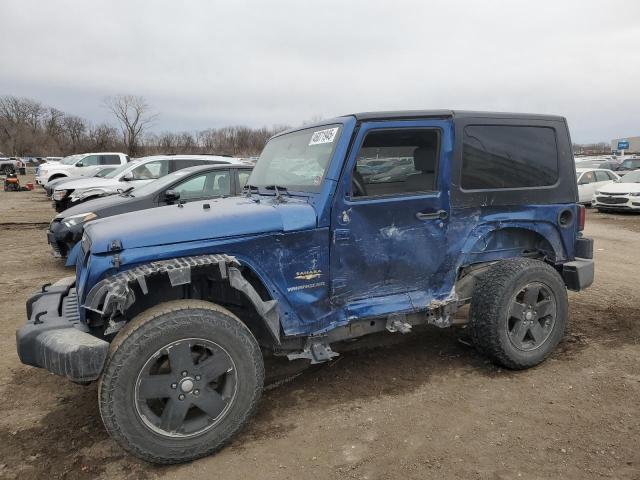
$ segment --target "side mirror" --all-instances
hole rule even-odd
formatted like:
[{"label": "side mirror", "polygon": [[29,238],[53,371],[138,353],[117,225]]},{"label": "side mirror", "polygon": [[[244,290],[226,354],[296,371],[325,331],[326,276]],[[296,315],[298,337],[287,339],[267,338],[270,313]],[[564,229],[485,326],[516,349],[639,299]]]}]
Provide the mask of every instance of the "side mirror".
[{"label": "side mirror", "polygon": [[126,182],[134,180],[133,174],[130,172],[126,172],[120,179],[120,181],[124,181]]},{"label": "side mirror", "polygon": [[172,202],[176,201],[180,199],[180,192],[173,190],[167,190],[164,195],[164,199],[168,202]]},{"label": "side mirror", "polygon": [[76,163],[75,166],[78,167],[83,167],[84,165],[82,161],[80,161]]}]

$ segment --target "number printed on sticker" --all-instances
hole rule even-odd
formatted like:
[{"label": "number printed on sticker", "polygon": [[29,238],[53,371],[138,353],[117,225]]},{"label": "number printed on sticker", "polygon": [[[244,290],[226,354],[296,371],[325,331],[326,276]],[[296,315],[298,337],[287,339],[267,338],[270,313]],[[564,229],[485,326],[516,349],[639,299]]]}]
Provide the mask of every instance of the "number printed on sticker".
[{"label": "number printed on sticker", "polygon": [[339,127],[332,128],[317,131],[312,134],[311,139],[309,143],[309,146],[320,144],[331,143],[334,141],[337,132]]}]

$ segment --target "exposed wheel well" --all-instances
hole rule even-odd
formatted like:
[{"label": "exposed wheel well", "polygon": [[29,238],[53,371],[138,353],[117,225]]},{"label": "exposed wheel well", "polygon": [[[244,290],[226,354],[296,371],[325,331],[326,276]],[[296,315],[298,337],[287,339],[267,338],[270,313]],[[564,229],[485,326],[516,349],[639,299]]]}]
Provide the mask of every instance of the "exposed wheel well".
[{"label": "exposed wheel well", "polygon": [[[221,277],[219,264],[213,264],[200,266],[191,269],[189,281],[177,284],[170,277],[170,273],[166,272],[145,276],[143,282],[128,281],[126,288],[129,296],[135,300],[122,312],[118,312],[115,320],[127,322],[141,313],[163,302],[186,299],[203,300],[217,304],[231,311],[248,327],[261,345],[271,347],[276,341],[266,322],[263,311],[259,312],[259,307],[266,305],[273,301],[267,289],[253,271],[247,267],[239,267],[242,279],[250,286],[239,290],[228,277]],[[87,311],[91,326],[103,331],[109,327],[108,317],[94,307],[104,308],[104,304],[94,305],[93,311]],[[248,298],[253,294],[255,298]]]}]

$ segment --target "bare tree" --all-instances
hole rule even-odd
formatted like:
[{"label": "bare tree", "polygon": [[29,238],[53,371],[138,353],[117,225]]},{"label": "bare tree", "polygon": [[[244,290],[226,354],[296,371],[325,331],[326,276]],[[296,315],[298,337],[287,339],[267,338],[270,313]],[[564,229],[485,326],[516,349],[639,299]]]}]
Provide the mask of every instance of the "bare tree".
[{"label": "bare tree", "polygon": [[132,156],[137,154],[143,135],[150,125],[151,126],[157,117],[157,115],[151,113],[151,108],[142,96],[126,95],[117,95],[105,99],[104,104],[113,114],[119,122],[123,137],[123,142],[128,152],[128,154]]}]

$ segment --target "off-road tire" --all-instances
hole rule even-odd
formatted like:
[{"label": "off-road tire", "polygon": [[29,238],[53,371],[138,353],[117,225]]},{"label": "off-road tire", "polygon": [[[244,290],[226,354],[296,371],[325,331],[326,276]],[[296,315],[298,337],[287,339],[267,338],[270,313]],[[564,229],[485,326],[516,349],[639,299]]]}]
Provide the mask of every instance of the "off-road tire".
[{"label": "off-road tire", "polygon": [[[122,328],[112,343],[98,389],[100,413],[107,431],[123,448],[135,456],[152,463],[167,464],[181,463],[209,455],[218,450],[245,425],[254,413],[263,389],[264,375],[263,358],[257,342],[248,328],[231,312],[215,304],[198,300],[177,300],[160,304],[149,309],[139,315]],[[214,427],[195,437],[171,438],[157,434],[145,425],[136,409],[135,385],[143,364],[160,348],[170,342],[186,338],[202,338],[214,341],[228,352],[236,367],[237,377],[235,398],[226,413]]]},{"label": "off-road tire", "polygon": [[[537,365],[546,359],[563,337],[568,317],[568,302],[566,288],[561,277],[553,267],[539,260],[520,258],[501,261],[490,267],[478,280],[473,292],[470,310],[470,328],[474,344],[479,351],[490,358],[493,362],[510,369],[525,369]],[[516,348],[509,338],[508,323],[509,311],[517,293],[532,282],[543,284],[555,299],[556,309],[556,318],[548,337],[540,346],[531,351],[523,351]]]}]

